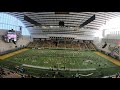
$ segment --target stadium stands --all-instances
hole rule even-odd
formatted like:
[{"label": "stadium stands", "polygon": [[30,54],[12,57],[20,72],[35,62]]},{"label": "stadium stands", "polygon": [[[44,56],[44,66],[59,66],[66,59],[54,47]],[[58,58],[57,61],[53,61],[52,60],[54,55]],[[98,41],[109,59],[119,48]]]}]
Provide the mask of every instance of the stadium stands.
[{"label": "stadium stands", "polygon": [[[119,64],[120,56],[120,50],[119,52],[120,44],[120,37],[119,25],[115,27],[111,27],[107,28],[107,26],[104,27],[104,20],[106,25],[109,25],[109,20],[120,15],[119,11],[114,13],[112,12],[72,12],[66,13],[44,12],[6,12],[4,13],[0,13],[1,20],[0,29],[1,29],[0,34],[0,78],[65,78],[89,78],[100,77],[105,78],[104,75],[108,78],[119,78],[120,74],[115,74],[120,72],[120,62]],[[15,30],[16,33],[9,32],[10,36],[7,36],[6,33],[10,28]],[[14,18],[11,18],[13,14]],[[109,26],[116,25],[113,24]],[[10,18],[9,13],[11,16]],[[13,22],[16,21],[16,23]],[[17,40],[16,38],[17,35]]]},{"label": "stadium stands", "polygon": [[[27,47],[30,48],[69,48],[74,49],[87,50],[96,50],[96,49],[95,45],[91,42],[92,43],[87,43],[85,42],[81,43],[74,41],[60,41],[56,42],[51,40],[47,40],[43,41],[34,41],[29,43]],[[56,44],[57,42],[57,46]]]},{"label": "stadium stands", "polygon": [[0,78],[34,78],[32,77],[36,78],[36,77],[29,75],[21,73],[19,72],[21,71],[16,71],[10,70],[6,68],[0,67]]}]

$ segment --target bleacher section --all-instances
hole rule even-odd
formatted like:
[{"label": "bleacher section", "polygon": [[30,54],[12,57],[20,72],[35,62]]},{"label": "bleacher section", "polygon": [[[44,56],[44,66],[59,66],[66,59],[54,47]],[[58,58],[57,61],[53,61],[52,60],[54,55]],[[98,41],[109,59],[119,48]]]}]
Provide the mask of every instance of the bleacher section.
[{"label": "bleacher section", "polygon": [[113,44],[107,43],[107,46],[104,48],[101,47],[105,44],[103,42],[101,43],[99,45],[98,44],[96,49],[101,52],[114,58],[120,60],[119,51],[120,46],[118,49],[118,46]]},{"label": "bleacher section", "polygon": [[16,44],[17,44],[17,47],[26,46],[29,44],[30,40],[29,36],[23,36],[20,38],[19,39]]},{"label": "bleacher section", "polygon": [[34,40],[34,41],[29,43],[27,47],[30,48],[69,48],[83,50],[96,50],[96,48],[95,46],[92,42],[88,43],[84,42],[80,43],[82,42],[72,41],[61,41],[47,40],[43,41],[41,40],[37,40],[39,41]]},{"label": "bleacher section", "polygon": [[85,43],[89,50],[95,50],[95,48],[93,44],[91,43]]}]

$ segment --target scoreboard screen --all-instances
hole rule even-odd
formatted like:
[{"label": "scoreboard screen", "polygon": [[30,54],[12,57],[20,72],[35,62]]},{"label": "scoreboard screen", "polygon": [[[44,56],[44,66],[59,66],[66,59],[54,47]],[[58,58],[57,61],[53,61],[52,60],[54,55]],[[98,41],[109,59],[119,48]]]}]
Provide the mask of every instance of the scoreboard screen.
[{"label": "scoreboard screen", "polygon": [[17,37],[16,32],[8,32],[7,34],[7,38],[10,40],[11,39],[15,41],[16,41]]},{"label": "scoreboard screen", "polygon": [[16,42],[18,37],[17,33],[13,30],[9,30],[4,36],[4,41],[9,43],[13,42],[14,44]]}]

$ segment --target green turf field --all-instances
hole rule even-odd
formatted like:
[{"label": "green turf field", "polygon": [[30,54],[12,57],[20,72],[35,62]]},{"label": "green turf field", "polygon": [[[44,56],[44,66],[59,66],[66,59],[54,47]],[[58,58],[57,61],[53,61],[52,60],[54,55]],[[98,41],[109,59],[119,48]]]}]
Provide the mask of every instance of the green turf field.
[{"label": "green turf field", "polygon": [[[22,53],[0,61],[0,65],[2,66],[6,66],[8,68],[13,69],[17,66],[21,66],[25,68],[26,69],[26,73],[29,73],[38,76],[42,73],[48,72],[51,73],[53,72],[49,69],[51,68],[63,70],[61,71],[65,76],[69,77],[69,75],[77,73],[84,74],[88,74],[93,73],[92,77],[97,77],[114,74],[120,72],[120,67],[115,65],[116,64],[111,63],[110,61],[105,59],[106,58],[101,57],[94,53],[94,51],[86,51],[70,50],[66,50],[48,49],[43,49],[39,50],[34,49],[30,50],[29,50]],[[65,71],[66,69],[68,70],[67,72]],[[71,70],[73,71],[68,71]]]}]

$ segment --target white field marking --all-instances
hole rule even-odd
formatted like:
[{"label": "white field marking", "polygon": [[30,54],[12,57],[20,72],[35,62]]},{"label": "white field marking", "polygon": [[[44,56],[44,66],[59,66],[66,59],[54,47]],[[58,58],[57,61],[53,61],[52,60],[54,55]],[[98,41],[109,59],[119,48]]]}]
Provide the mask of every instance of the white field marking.
[{"label": "white field marking", "polygon": [[36,60],[32,60],[32,62],[38,62]]},{"label": "white field marking", "polygon": [[44,63],[48,63],[46,60]]},{"label": "white field marking", "polygon": [[[68,68],[64,69],[60,69],[60,67],[59,70],[65,70],[76,71],[85,71],[96,70],[96,68],[92,68],[84,69],[70,69]],[[21,65],[23,66],[35,68],[46,69],[50,69],[50,67],[46,67],[36,66],[24,64]],[[58,69],[54,68],[52,69],[54,70],[58,70]]]},{"label": "white field marking", "polygon": [[55,64],[62,64],[59,62],[57,63]]},{"label": "white field marking", "polygon": [[78,75],[82,76],[89,76],[94,74],[92,73],[86,75],[80,74]]},{"label": "white field marking", "polygon": [[88,63],[84,62],[83,61],[83,65],[88,65]]},{"label": "white field marking", "polygon": [[87,61],[83,61],[86,62],[94,62],[91,60],[85,60]]},{"label": "white field marking", "polygon": [[75,65],[75,63],[70,63],[71,65]]}]

